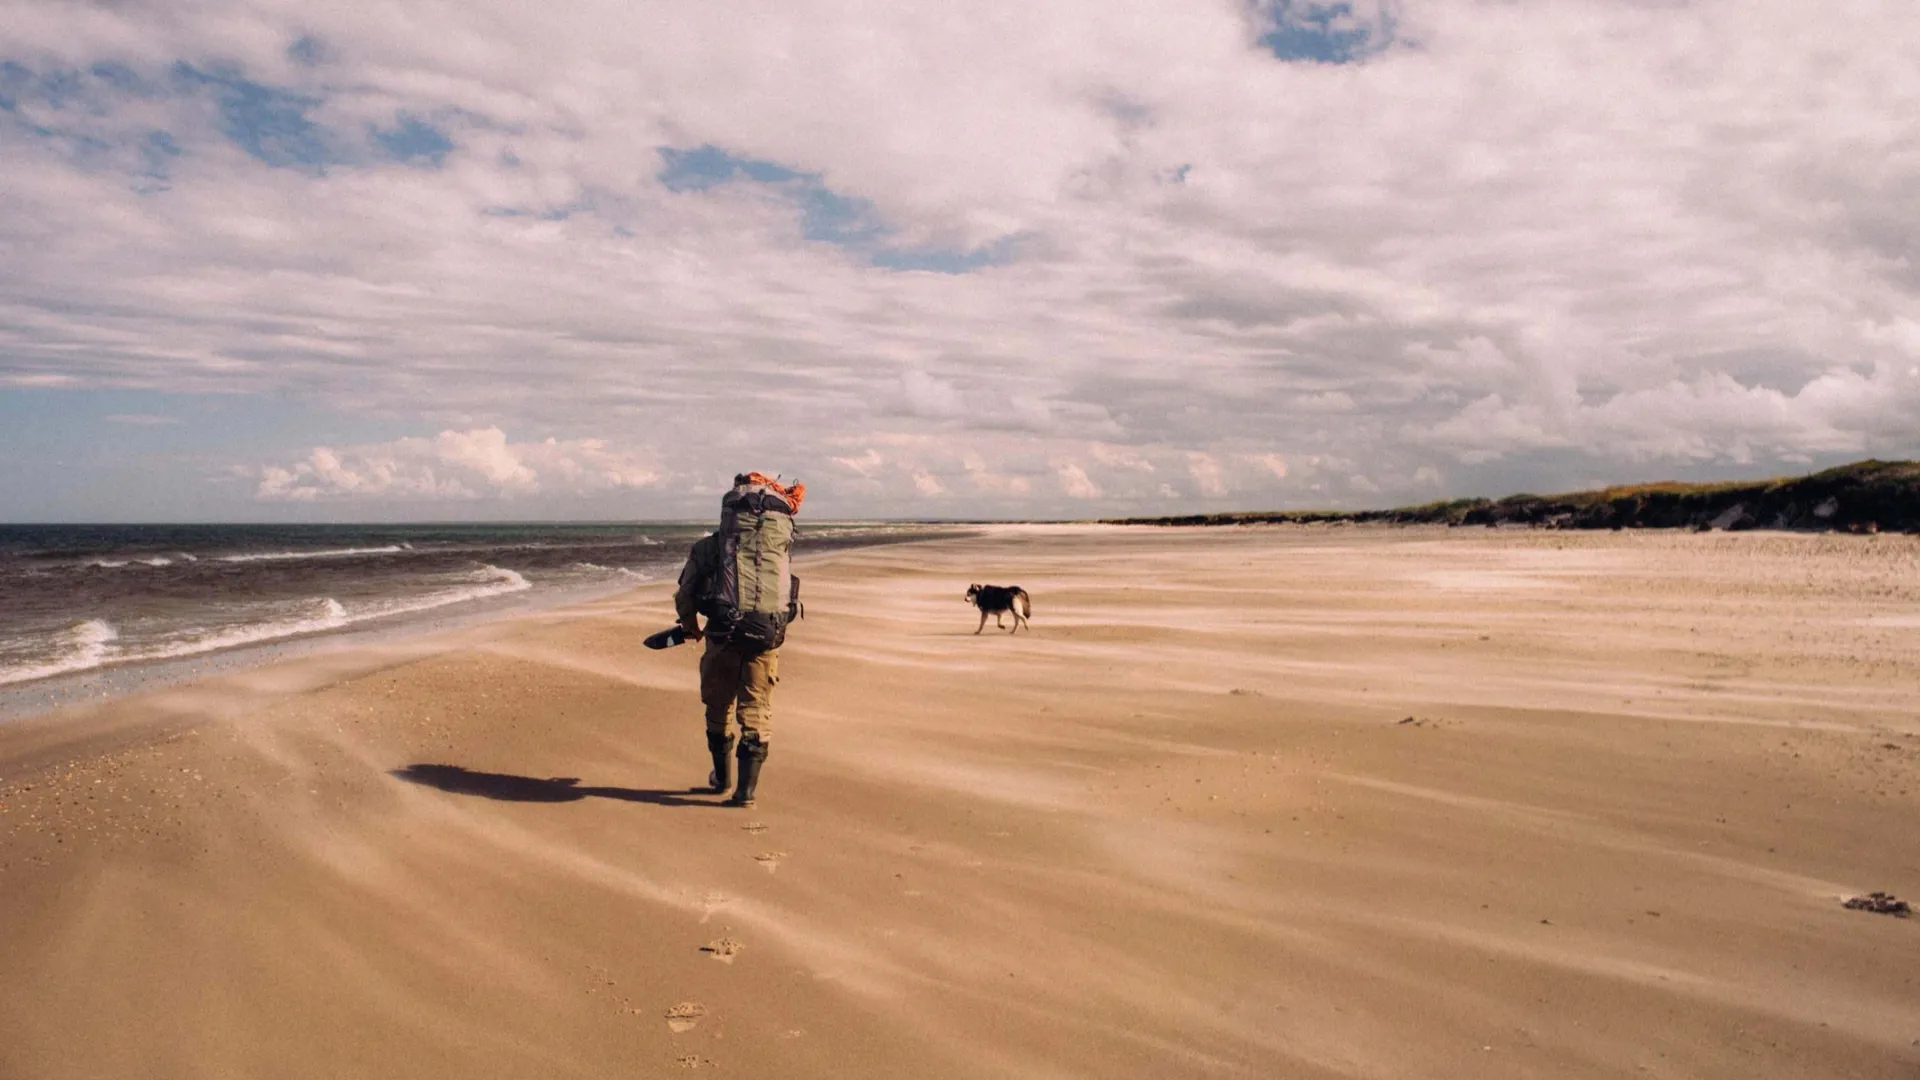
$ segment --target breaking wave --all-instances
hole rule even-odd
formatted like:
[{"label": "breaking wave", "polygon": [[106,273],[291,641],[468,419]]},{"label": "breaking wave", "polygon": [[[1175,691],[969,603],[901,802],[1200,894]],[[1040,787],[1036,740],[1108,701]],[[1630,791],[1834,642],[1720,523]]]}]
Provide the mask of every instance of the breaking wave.
[{"label": "breaking wave", "polygon": [[230,562],[284,561],[357,556],[379,554],[392,554],[411,549],[409,545],[387,545],[376,547],[347,548],[310,551],[293,551],[249,553],[221,556],[219,561]]},{"label": "breaking wave", "polygon": [[40,679],[121,663],[167,660],[338,629],[358,623],[415,613],[527,590],[533,585],[519,572],[488,565],[467,575],[463,584],[404,599],[373,602],[350,610],[332,597],[319,597],[294,604],[295,612],[263,621],[223,627],[191,627],[169,633],[154,643],[136,647],[122,646],[117,628],[102,619],[87,620],[65,631],[54,660],[0,669],[0,685]]},{"label": "breaking wave", "polygon": [[473,584],[453,589],[440,591],[416,598],[380,602],[353,618],[355,622],[417,612],[526,590],[532,587],[530,582],[516,571],[488,565],[470,575]]},{"label": "breaking wave", "polygon": [[55,659],[44,663],[12,668],[0,668],[0,685],[49,677],[99,666],[106,661],[110,646],[118,637],[118,631],[105,620],[92,619],[79,623],[63,632],[62,651]]},{"label": "breaking wave", "polygon": [[319,598],[308,602],[310,613],[294,617],[216,630],[192,628],[169,635],[167,642],[129,655],[118,656],[115,660],[143,660],[170,659],[342,627],[352,621],[343,606],[331,598]]},{"label": "breaking wave", "polygon": [[572,565],[576,569],[593,572],[615,574],[635,579],[642,582],[652,580],[652,575],[641,572],[637,572],[625,567],[609,567],[589,562],[577,562]]}]

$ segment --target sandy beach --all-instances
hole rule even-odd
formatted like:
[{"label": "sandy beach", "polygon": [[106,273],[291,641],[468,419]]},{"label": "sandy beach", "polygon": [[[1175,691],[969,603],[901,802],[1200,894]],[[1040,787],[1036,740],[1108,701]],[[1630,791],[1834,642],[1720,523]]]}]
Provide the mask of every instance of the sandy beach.
[{"label": "sandy beach", "polygon": [[[1920,538],[1767,534],[1569,533],[1470,529],[1004,527],[978,537],[834,552],[804,565],[808,614],[782,653],[775,731],[757,809],[736,811],[688,788],[705,777],[693,648],[647,653],[640,638],[671,621],[666,586],[365,649],[334,651],[0,725],[0,1078],[161,1077],[1920,1077],[1920,922],[1843,908],[1872,889],[1920,901]],[[1032,633],[975,635],[968,583],[1023,584],[1034,598]]]}]

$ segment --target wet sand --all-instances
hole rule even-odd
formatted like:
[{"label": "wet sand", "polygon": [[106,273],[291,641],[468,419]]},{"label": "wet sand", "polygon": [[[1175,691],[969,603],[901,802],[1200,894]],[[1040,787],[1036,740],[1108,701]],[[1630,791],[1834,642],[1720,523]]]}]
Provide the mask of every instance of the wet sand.
[{"label": "wet sand", "polygon": [[[0,726],[0,1077],[770,1077],[1902,1077],[1920,1076],[1920,921],[1846,910],[1842,900],[1873,889],[1920,895],[1920,544],[1914,538],[1287,528],[1240,530],[1006,528],[985,537],[833,553],[805,569],[809,614],[783,653],[774,742],[756,810],[730,810],[686,788],[705,777],[692,648],[650,654],[638,642],[670,619],[664,586],[485,626],[319,655]],[[1033,633],[979,635],[961,592],[974,581],[1023,585],[1034,595]]]}]

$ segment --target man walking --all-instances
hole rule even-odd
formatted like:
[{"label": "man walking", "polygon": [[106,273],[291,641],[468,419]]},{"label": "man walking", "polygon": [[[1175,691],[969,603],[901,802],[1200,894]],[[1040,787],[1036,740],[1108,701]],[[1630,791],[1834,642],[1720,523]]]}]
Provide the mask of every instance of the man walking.
[{"label": "man walking", "polygon": [[[712,761],[708,789],[720,794],[733,787],[727,806],[753,807],[760,770],[767,756],[772,715],[772,689],[778,682],[778,652],[789,624],[800,615],[799,582],[789,571],[794,516],[806,492],[803,483],[786,487],[760,473],[739,474],[723,502],[720,529],[694,543],[680,577],[675,599],[677,617],[689,640],[706,640],[700,663],[700,695],[705,711],[707,742]],[[729,720],[737,721],[740,731],[737,753],[729,760],[734,743]],[[737,784],[730,773],[737,762]]]}]

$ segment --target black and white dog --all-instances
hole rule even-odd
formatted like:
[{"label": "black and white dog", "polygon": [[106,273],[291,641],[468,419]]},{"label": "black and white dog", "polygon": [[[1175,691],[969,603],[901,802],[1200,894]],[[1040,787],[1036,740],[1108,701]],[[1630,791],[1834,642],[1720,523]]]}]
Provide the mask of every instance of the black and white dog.
[{"label": "black and white dog", "polygon": [[1002,617],[1010,612],[1016,621],[1010,632],[1017,633],[1019,628],[1026,623],[1031,613],[1029,595],[1019,586],[1001,586],[972,584],[966,594],[966,599],[981,611],[980,625],[976,630],[976,636],[984,629],[985,620],[990,614],[994,616],[997,628],[1006,628]]}]

